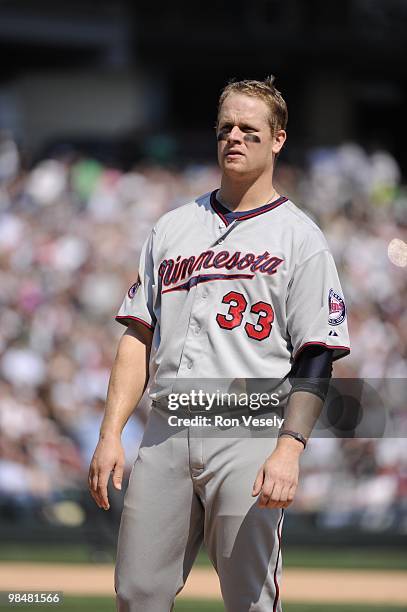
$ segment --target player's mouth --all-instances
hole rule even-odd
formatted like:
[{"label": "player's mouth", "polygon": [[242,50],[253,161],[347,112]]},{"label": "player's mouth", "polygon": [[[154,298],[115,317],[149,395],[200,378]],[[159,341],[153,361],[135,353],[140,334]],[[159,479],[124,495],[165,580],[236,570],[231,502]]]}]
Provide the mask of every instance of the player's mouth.
[{"label": "player's mouth", "polygon": [[241,151],[233,149],[231,149],[225,153],[225,157],[228,158],[236,158],[244,155]]}]

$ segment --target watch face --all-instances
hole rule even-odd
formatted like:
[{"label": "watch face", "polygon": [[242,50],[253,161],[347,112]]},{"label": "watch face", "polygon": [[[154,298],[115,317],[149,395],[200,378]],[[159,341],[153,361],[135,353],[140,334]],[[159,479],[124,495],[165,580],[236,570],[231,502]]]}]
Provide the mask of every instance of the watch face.
[{"label": "watch face", "polygon": [[292,432],[288,430],[284,431],[284,430],[279,433],[278,437],[284,436],[288,436],[293,438],[302,443],[305,449],[307,441],[303,435],[297,432]]}]

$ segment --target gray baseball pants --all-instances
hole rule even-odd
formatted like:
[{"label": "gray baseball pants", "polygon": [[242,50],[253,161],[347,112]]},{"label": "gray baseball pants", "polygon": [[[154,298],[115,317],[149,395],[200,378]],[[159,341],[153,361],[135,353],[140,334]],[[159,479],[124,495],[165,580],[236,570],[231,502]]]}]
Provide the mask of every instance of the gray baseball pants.
[{"label": "gray baseball pants", "polygon": [[281,532],[284,512],[280,509],[260,509],[251,494],[257,471],[276,446],[276,438],[225,437],[209,436],[207,428],[200,437],[198,429],[176,429],[168,425],[168,415],[153,407],[137,460],[134,464],[125,498],[120,528],[115,578],[118,612],[171,612],[175,598],[184,585],[203,541],[219,578],[226,612],[281,612],[280,583],[282,566],[281,557]]}]

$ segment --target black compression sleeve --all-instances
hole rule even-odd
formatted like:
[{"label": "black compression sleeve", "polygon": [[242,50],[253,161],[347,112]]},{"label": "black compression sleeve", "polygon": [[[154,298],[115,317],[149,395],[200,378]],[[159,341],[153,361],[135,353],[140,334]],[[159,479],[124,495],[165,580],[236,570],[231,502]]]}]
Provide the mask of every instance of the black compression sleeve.
[{"label": "black compression sleeve", "polygon": [[318,346],[308,346],[302,352],[293,366],[289,376],[292,387],[291,393],[298,391],[307,391],[319,396],[323,400],[325,400],[332,372],[333,351],[324,347]]}]

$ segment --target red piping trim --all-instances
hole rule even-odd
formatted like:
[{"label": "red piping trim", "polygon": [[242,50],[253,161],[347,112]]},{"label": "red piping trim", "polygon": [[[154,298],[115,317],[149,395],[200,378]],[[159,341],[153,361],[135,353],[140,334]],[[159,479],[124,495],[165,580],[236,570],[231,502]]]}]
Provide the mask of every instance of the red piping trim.
[{"label": "red piping trim", "polygon": [[115,319],[116,321],[121,322],[122,319],[129,319],[134,320],[142,324],[149,329],[153,331],[154,330],[154,326],[151,325],[146,322],[140,318],[133,316],[127,315],[125,316],[116,316]]},{"label": "red piping trim", "polygon": [[[322,346],[328,349],[337,350],[341,350],[341,349],[346,351],[346,355],[350,353],[350,347],[338,345],[329,345],[323,342],[315,341],[309,341],[311,342],[304,343],[298,350],[295,355],[293,359],[296,360],[298,356],[306,346]],[[339,358],[340,357],[335,357],[334,360]]]},{"label": "red piping trim", "polygon": [[276,592],[273,604],[273,612],[276,612],[279,599],[280,590],[279,585],[277,579],[277,572],[279,560],[281,549],[281,525],[284,514],[284,510],[282,509],[281,517],[280,518],[277,529],[278,542],[279,544],[276,562],[274,573],[274,583]]}]

